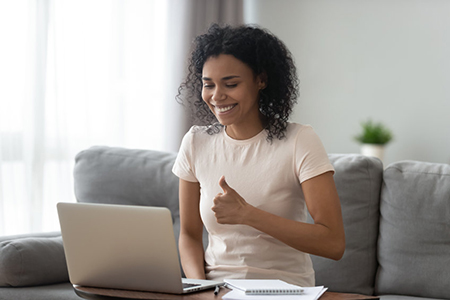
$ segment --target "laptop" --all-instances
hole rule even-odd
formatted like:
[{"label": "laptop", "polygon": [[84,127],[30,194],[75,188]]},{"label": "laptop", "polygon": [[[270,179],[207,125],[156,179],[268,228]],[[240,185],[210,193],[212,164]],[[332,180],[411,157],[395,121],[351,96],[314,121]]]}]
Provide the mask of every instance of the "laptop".
[{"label": "laptop", "polygon": [[171,214],[168,208],[120,205],[76,203],[58,203],[57,207],[70,281],[73,285],[93,287],[167,293],[182,294],[216,287],[224,282],[181,278],[181,271],[173,228]]}]

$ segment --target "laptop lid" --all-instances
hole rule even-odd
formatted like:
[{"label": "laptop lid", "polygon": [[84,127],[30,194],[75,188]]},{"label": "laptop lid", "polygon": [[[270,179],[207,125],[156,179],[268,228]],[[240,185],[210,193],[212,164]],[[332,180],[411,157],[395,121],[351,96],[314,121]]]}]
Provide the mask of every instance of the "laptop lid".
[{"label": "laptop lid", "polygon": [[[181,294],[184,293],[181,277],[181,273],[170,211],[166,208],[155,207],[78,203],[58,203],[57,206],[70,281],[75,285],[108,288]],[[195,290],[213,287],[220,282],[205,281],[210,285],[190,288]]]}]

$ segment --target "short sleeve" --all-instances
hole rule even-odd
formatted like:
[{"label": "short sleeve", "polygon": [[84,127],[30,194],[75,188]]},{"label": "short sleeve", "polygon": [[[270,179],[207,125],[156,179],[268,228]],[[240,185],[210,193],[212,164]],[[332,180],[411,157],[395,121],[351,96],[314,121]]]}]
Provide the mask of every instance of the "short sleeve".
[{"label": "short sleeve", "polygon": [[192,128],[183,138],[178,154],[173,167],[172,172],[178,177],[184,180],[192,182],[198,182],[194,172],[193,153],[193,139],[194,135],[193,135]]},{"label": "short sleeve", "polygon": [[304,125],[300,129],[296,136],[295,151],[295,160],[296,174],[299,179],[300,183],[317,176],[330,171],[334,173],[334,169],[330,161],[323,145],[320,139],[311,126]]}]

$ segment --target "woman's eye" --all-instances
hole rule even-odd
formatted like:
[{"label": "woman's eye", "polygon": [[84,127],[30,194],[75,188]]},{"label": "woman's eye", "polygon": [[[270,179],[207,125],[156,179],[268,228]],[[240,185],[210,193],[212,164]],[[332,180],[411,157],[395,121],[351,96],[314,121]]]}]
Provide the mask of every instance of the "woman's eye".
[{"label": "woman's eye", "polygon": [[210,88],[214,87],[214,85],[204,84],[203,87],[206,88]]},{"label": "woman's eye", "polygon": [[229,88],[233,88],[237,86],[237,84],[227,84],[226,86]]}]

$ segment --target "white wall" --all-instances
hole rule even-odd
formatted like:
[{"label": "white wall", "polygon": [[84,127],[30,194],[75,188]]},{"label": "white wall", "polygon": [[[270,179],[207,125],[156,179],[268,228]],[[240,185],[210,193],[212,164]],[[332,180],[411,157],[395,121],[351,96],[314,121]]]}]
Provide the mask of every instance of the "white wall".
[{"label": "white wall", "polygon": [[286,0],[245,0],[245,18],[247,23],[256,23],[270,30],[285,42],[295,57],[301,83],[301,96],[291,121],[313,125],[329,153],[359,153],[359,146],[352,138],[359,130],[360,122],[368,118],[383,122],[392,129],[395,138],[386,149],[384,164],[407,159],[445,163],[450,163],[450,1],[444,0]]}]

